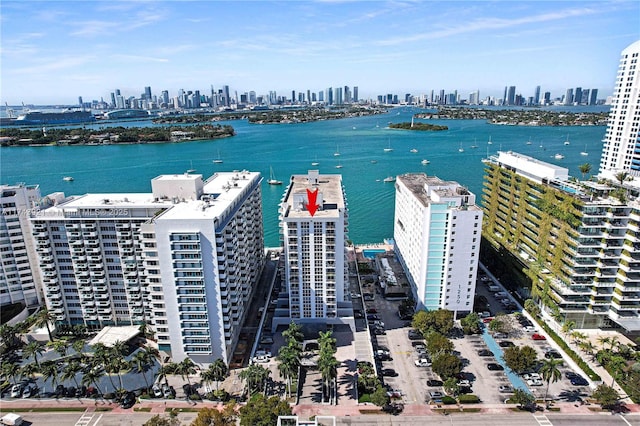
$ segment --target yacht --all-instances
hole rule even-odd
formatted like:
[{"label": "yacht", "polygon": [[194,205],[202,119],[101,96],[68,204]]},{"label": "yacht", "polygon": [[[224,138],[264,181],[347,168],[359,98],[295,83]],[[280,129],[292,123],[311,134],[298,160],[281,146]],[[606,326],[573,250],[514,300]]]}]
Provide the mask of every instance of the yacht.
[{"label": "yacht", "polygon": [[395,177],[391,176],[389,176],[385,178],[382,180],[385,182],[393,182],[395,181]]},{"label": "yacht", "polygon": [[335,167],[336,169],[340,169],[344,167],[339,163],[339,165],[338,163]]},{"label": "yacht", "polygon": [[557,153],[559,154],[555,154],[554,157],[556,159],[561,160],[559,159],[563,159],[565,158],[563,154]]},{"label": "yacht", "polygon": [[414,148],[409,151],[412,153],[418,153],[418,150]]},{"label": "yacht", "polygon": [[267,181],[268,184],[273,185],[281,185],[283,182],[281,180],[277,180],[275,177],[272,167],[270,167],[270,177]]},{"label": "yacht", "polygon": [[427,165],[431,162],[429,160],[425,159],[424,158],[421,162],[422,165]]},{"label": "yacht", "polygon": [[463,151],[464,153],[464,150],[462,146],[462,142],[461,141],[460,146],[458,150],[458,152],[462,153]]},{"label": "yacht", "polygon": [[66,176],[62,178],[64,179],[62,180],[66,181],[71,182],[69,181],[74,181],[74,178],[70,176]]}]

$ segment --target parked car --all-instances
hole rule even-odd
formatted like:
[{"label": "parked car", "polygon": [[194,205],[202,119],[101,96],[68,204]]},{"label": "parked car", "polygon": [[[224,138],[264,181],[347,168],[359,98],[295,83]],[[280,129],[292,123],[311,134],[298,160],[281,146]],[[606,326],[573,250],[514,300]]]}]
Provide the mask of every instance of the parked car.
[{"label": "parked car", "polygon": [[373,314],[377,313],[377,312],[376,308],[368,308],[366,311],[367,314]]},{"label": "parked car", "polygon": [[431,362],[426,358],[419,358],[414,361],[414,364],[418,367],[427,367],[431,365]]},{"label": "parked car", "polygon": [[486,311],[483,311],[478,314],[481,319],[489,318],[491,316],[490,312]]},{"label": "parked car", "polygon": [[171,388],[168,384],[166,384],[166,383],[162,385],[162,389],[163,395],[165,398],[168,398],[173,396],[173,392]]},{"label": "parked car", "polygon": [[536,328],[532,325],[526,325],[528,326],[524,326],[523,329],[526,332],[535,332],[536,330]]},{"label": "parked car", "polygon": [[392,389],[388,391],[387,392],[387,396],[390,398],[402,398],[403,394],[404,393],[400,390],[396,389]]},{"label": "parked car", "polygon": [[403,410],[404,409],[404,405],[399,403],[389,403],[391,404],[386,404],[382,407],[382,411],[391,414],[396,415],[400,414]]},{"label": "parked car", "polygon": [[443,385],[443,381],[434,379],[431,379],[427,380],[427,386],[434,387],[442,386]]},{"label": "parked car", "polygon": [[512,347],[516,345],[511,341],[501,341],[500,343],[499,341],[499,346],[505,348]]},{"label": "parked car", "polygon": [[29,398],[34,396],[37,394],[38,388],[35,384],[28,384],[24,389],[22,395],[23,398]]},{"label": "parked car", "polygon": [[458,383],[457,383],[459,387],[470,387],[471,385],[470,381],[465,379],[458,381]]},{"label": "parked car", "polygon": [[575,386],[586,386],[588,385],[588,381],[583,377],[577,374],[570,378],[570,383]]},{"label": "parked car", "polygon": [[429,394],[430,398],[434,400],[442,399],[444,396],[443,392],[437,391],[430,391]]},{"label": "parked car", "polygon": [[163,396],[163,394],[161,388],[156,384],[155,383],[152,387],[152,390],[154,397],[159,398]]},{"label": "parked car", "polygon": [[383,353],[375,355],[375,358],[384,361],[390,361],[394,359],[388,354],[390,353],[384,353],[383,351]]},{"label": "parked car", "polygon": [[499,392],[504,393],[514,393],[514,390],[512,386],[506,385],[503,385],[499,386]]},{"label": "parked car", "polygon": [[543,335],[536,333],[535,333],[531,335],[532,340],[546,340],[546,337]]},{"label": "parked car", "polygon": [[385,335],[386,333],[385,329],[383,328],[378,327],[374,327],[373,329],[373,333],[376,335]]},{"label": "parked car", "polygon": [[11,389],[11,391],[10,396],[13,398],[19,398],[22,394],[23,389],[21,384],[15,384]]},{"label": "parked car", "polygon": [[554,359],[558,359],[562,358],[562,356],[558,351],[554,349],[551,349],[545,352],[545,358],[549,359],[553,358]]},{"label": "parked car", "polygon": [[488,370],[493,371],[503,371],[504,369],[504,367],[499,364],[495,363],[488,363],[487,366]]},{"label": "parked car", "polygon": [[411,340],[419,340],[423,339],[422,333],[421,333],[417,330],[416,330],[413,329],[408,331],[408,338]]},{"label": "parked car", "polygon": [[253,357],[252,362],[255,363],[267,363],[270,361],[270,357],[267,355],[261,355]]},{"label": "parked car", "polygon": [[543,386],[543,384],[542,380],[538,379],[529,379],[531,380],[527,380],[527,385],[530,386]]},{"label": "parked car", "polygon": [[541,378],[541,376],[537,373],[527,373],[522,376],[524,380],[540,380]]},{"label": "parked car", "polygon": [[424,341],[413,340],[411,343],[414,348],[423,347],[427,348],[426,347]]},{"label": "parked car", "polygon": [[370,321],[380,320],[380,317],[378,315],[374,314],[368,314],[367,316],[367,320]]},{"label": "parked car", "polygon": [[478,355],[481,357],[486,357],[493,356],[493,352],[487,349],[482,349],[478,350]]},{"label": "parked car", "polygon": [[273,344],[273,337],[268,335],[264,335],[261,337],[260,344],[266,345],[269,344]]},{"label": "parked car", "polygon": [[394,369],[390,369],[383,369],[382,372],[382,376],[389,377],[397,377],[398,375],[398,374]]},{"label": "parked car", "polygon": [[121,402],[121,407],[125,409],[131,408],[135,403],[136,400],[135,395],[133,392],[128,392],[125,396]]},{"label": "parked car", "polygon": [[507,338],[509,334],[501,332],[497,332],[493,334],[493,337],[498,339]]}]

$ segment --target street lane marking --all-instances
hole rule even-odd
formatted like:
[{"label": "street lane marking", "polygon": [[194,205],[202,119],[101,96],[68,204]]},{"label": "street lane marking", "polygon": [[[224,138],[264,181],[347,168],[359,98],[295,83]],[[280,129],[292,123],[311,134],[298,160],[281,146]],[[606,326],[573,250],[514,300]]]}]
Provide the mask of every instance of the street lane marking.
[{"label": "street lane marking", "polygon": [[94,413],[89,413],[85,411],[80,418],[76,423],[75,426],[88,426],[94,416]]},{"label": "street lane marking", "polygon": [[540,426],[553,426],[552,422],[545,416],[547,415],[536,415],[534,414],[533,416]]},{"label": "street lane marking", "polygon": [[94,426],[97,426],[98,425],[100,421],[103,416],[103,414],[101,414],[96,420],[94,424]]}]

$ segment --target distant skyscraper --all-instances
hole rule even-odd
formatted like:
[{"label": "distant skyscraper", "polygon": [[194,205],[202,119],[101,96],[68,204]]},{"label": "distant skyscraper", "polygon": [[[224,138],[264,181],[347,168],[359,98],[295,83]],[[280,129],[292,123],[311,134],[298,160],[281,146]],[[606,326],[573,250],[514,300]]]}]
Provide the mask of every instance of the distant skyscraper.
[{"label": "distant skyscraper", "polygon": [[328,105],[333,105],[334,101],[333,87],[330,87],[326,89],[326,101]]},{"label": "distant skyscraper", "polygon": [[516,86],[509,86],[509,87],[507,95],[507,105],[516,105],[516,99],[515,101],[516,93]]},{"label": "distant skyscraper", "polygon": [[309,104],[312,102],[311,96],[311,93],[309,89],[307,89],[306,96],[308,105]]},{"label": "distant skyscraper", "polygon": [[597,101],[598,89],[591,89],[590,97],[589,101],[589,105],[596,105],[597,103]]},{"label": "distant skyscraper", "polygon": [[573,93],[573,89],[569,88],[571,89],[567,89],[566,94],[565,93],[564,105],[572,105],[574,96]]},{"label": "distant skyscraper", "polygon": [[111,92],[111,103],[110,107],[113,108],[117,107],[116,106],[116,102],[115,93],[113,92]]},{"label": "distant skyscraper", "polygon": [[580,87],[578,87],[575,89],[573,102],[574,103],[578,105],[582,102],[582,88]]},{"label": "distant skyscraper", "polygon": [[503,99],[502,103],[503,105],[507,105],[507,100],[508,88],[509,87],[505,86],[504,91]]},{"label": "distant skyscraper", "polygon": [[79,96],[78,99],[78,103],[81,108],[83,108],[83,100],[82,96]]},{"label": "distant skyscraper", "polygon": [[324,91],[320,90],[318,93],[318,100],[319,102],[323,102],[325,101],[324,96]]},{"label": "distant skyscraper", "polygon": [[163,90],[161,96],[161,102],[168,105],[169,103],[169,93],[167,90]]},{"label": "distant skyscraper", "polygon": [[473,308],[477,268],[478,266],[483,212],[475,203],[475,195],[455,182],[448,182],[435,177],[420,173],[397,176],[396,184],[394,230],[395,251],[404,269],[419,309],[425,308],[429,310],[446,309],[456,312],[471,312]]},{"label": "distant skyscraper", "polygon": [[338,105],[340,105],[344,104],[343,93],[343,89],[342,87],[338,87],[334,89],[334,103]]},{"label": "distant skyscraper", "polygon": [[534,101],[534,105],[539,105],[540,101],[541,86],[537,85],[535,91],[534,98],[533,103]]},{"label": "distant skyscraper", "polygon": [[358,86],[354,86],[353,89],[353,101],[357,103],[358,102],[359,102]]},{"label": "distant skyscraper", "polygon": [[479,91],[475,91],[469,94],[469,104],[472,105],[478,105],[479,103],[480,98],[479,95]]},{"label": "distant skyscraper", "polygon": [[295,90],[292,90],[291,95],[291,103],[295,103],[296,101],[296,94]]},{"label": "distant skyscraper", "polygon": [[145,93],[144,95],[146,100],[150,101],[152,99],[152,95],[151,88],[150,86],[146,86],[145,89]]},{"label": "distant skyscraper", "polygon": [[637,68],[640,57],[640,41],[637,41],[623,50],[618,70],[616,84],[613,94],[613,100],[604,140],[604,144],[599,173],[600,177],[617,180],[616,175],[621,172],[628,173],[634,178],[633,184],[640,187],[640,154],[636,152],[640,133],[640,77]]},{"label": "distant skyscraper", "polygon": [[227,85],[225,85],[223,86],[224,106],[229,107],[230,107],[231,103],[230,95],[229,90],[229,86]]},{"label": "distant skyscraper", "polygon": [[551,103],[551,93],[549,92],[544,92],[544,96],[543,101],[545,105],[547,105]]}]

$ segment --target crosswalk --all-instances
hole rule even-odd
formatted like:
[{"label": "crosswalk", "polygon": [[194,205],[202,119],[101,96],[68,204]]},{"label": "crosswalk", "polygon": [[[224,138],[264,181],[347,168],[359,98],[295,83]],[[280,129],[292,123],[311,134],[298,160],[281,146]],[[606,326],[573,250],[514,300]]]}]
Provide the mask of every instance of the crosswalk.
[{"label": "crosswalk", "polygon": [[533,416],[540,426],[553,426],[552,422],[548,419],[546,415],[542,414],[534,414]]},{"label": "crosswalk", "polygon": [[94,416],[95,416],[95,412],[89,412],[85,411],[78,421],[76,422],[75,426],[88,426],[91,422]]}]

